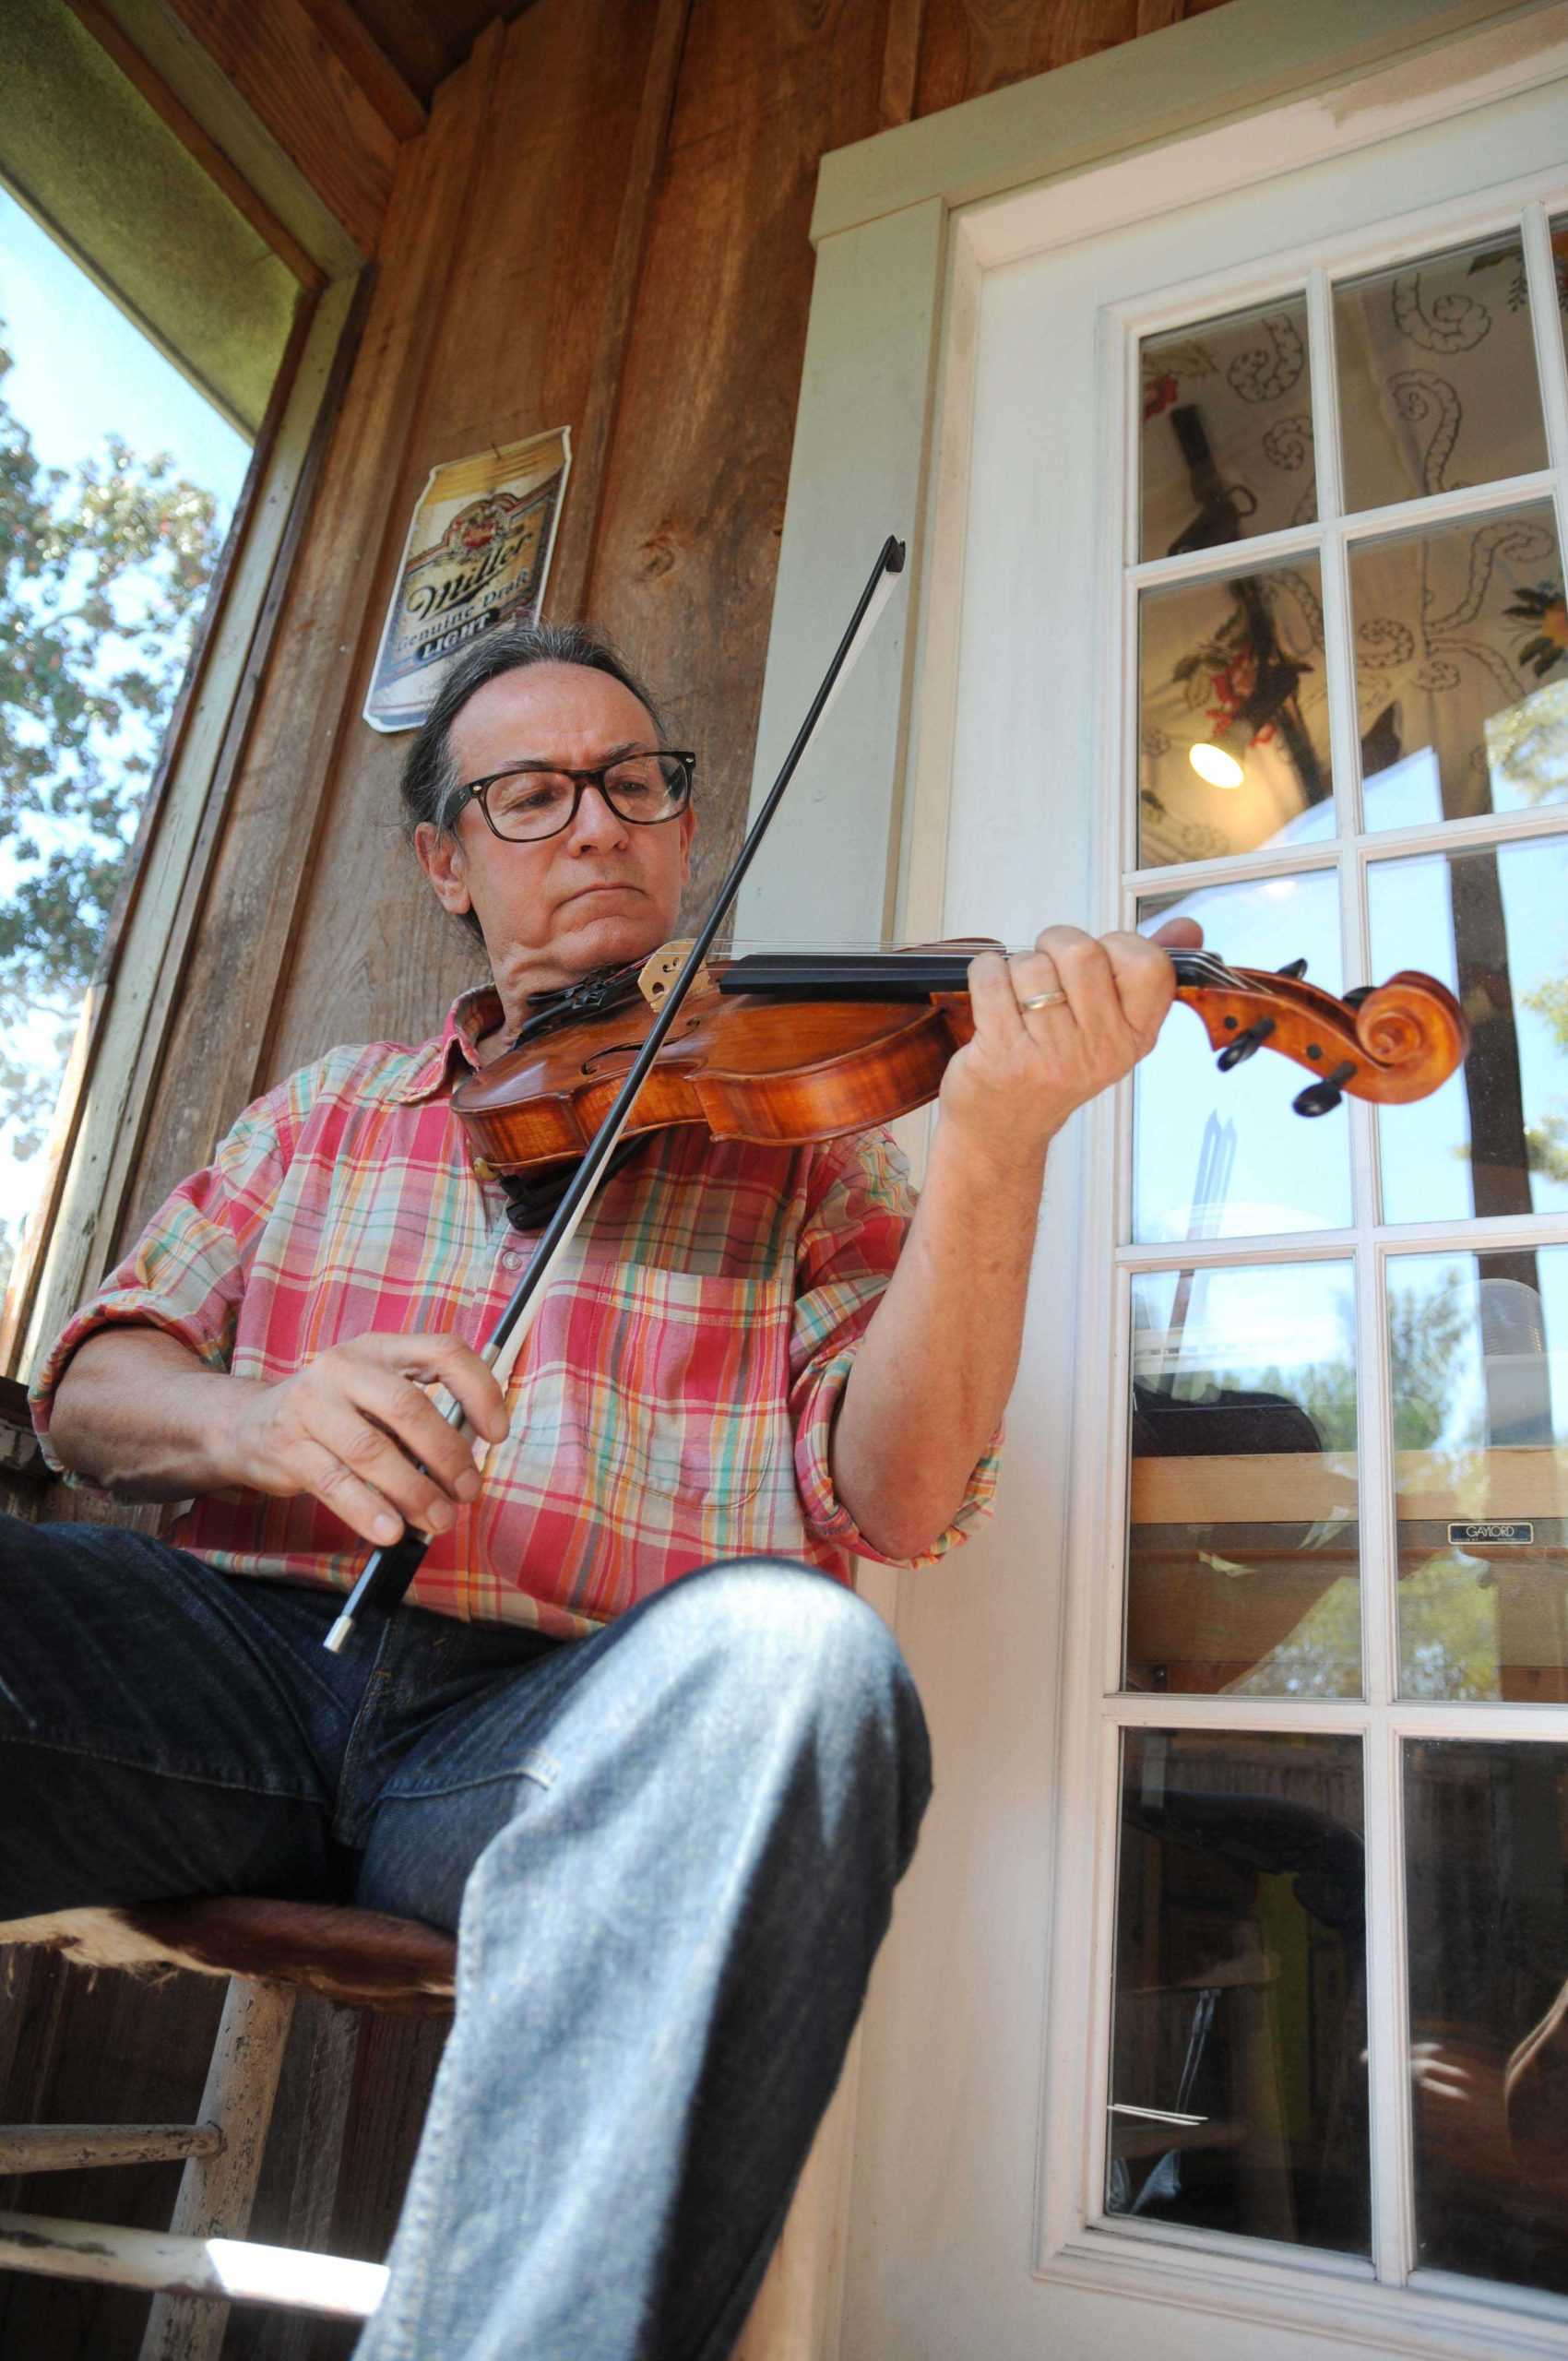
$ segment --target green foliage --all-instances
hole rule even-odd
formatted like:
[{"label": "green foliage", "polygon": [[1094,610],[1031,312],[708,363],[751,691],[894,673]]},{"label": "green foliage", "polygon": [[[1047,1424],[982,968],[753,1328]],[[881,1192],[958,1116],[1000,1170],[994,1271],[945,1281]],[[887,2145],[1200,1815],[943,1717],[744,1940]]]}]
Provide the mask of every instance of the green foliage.
[{"label": "green foliage", "polygon": [[[2,390],[13,361],[0,339],[0,843],[6,867],[0,896],[0,1123],[16,1156],[34,1154],[44,1138],[69,1040],[126,867],[136,825],[222,540],[214,496],[179,477],[168,454],[140,459],[117,436],[72,472],[42,466]],[[53,1051],[42,1061],[16,1046],[43,1020]]]}]

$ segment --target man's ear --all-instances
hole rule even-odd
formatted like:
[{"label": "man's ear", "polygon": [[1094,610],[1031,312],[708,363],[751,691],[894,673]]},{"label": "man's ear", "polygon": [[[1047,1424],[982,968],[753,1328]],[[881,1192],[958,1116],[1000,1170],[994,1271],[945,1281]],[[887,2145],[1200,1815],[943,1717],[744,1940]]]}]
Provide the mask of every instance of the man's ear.
[{"label": "man's ear", "polygon": [[456,836],[435,827],[433,823],[420,823],[415,832],[413,849],[446,912],[461,917],[472,908],[471,898],[466,882],[466,861],[462,848]]}]

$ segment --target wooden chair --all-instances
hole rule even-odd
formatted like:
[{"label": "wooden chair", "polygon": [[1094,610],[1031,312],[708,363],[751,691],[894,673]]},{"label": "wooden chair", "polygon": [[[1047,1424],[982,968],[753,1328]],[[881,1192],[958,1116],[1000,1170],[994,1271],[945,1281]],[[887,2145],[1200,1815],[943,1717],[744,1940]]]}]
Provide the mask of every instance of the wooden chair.
[{"label": "wooden chair", "polygon": [[237,1897],[72,1912],[0,1926],[0,1944],[46,1946],[89,1968],[114,1967],[151,1975],[180,1968],[231,1979],[196,2125],[0,2126],[0,2175],[185,2159],[173,2221],[168,2234],[0,2212],[0,2268],[126,2285],[154,2294],[140,2361],[218,2361],[231,2303],[244,2300],[363,2320],[376,2308],[386,2282],[385,2267],[245,2240],[296,1996],[303,1988],[346,2008],[405,2014],[450,2015],[457,1949],[450,1937],[418,1923],[356,1909]]}]

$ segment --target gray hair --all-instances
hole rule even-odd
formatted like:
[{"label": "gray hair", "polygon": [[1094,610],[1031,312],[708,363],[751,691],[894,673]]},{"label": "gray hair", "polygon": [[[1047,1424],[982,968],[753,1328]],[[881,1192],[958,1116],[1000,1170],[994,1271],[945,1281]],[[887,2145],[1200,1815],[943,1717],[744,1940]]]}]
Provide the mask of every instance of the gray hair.
[{"label": "gray hair", "polygon": [[[536,623],[499,628],[481,636],[454,660],[444,675],[430,710],[408,751],[400,778],[406,828],[410,840],[420,825],[428,824],[447,834],[456,824],[463,799],[450,744],[451,727],[469,699],[497,677],[539,664],[562,664],[597,670],[618,682],[647,708],[659,741],[667,736],[665,721],[647,689],[607,638],[585,624]],[[470,909],[461,921],[482,941],[479,921]]]}]

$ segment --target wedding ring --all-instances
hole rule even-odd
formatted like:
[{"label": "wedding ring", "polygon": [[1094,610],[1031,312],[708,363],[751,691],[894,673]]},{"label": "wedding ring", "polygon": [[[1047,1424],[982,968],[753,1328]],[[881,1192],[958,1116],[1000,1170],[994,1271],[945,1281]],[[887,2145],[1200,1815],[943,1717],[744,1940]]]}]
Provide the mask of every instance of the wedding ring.
[{"label": "wedding ring", "polygon": [[1068,996],[1064,991],[1059,989],[1020,999],[1018,1004],[1021,1009],[1030,1011],[1066,1003]]}]

